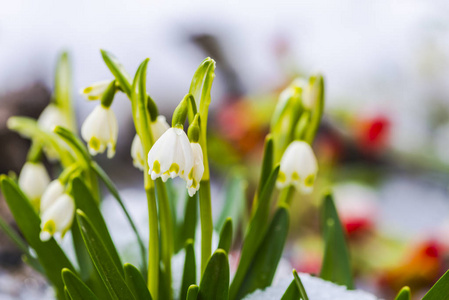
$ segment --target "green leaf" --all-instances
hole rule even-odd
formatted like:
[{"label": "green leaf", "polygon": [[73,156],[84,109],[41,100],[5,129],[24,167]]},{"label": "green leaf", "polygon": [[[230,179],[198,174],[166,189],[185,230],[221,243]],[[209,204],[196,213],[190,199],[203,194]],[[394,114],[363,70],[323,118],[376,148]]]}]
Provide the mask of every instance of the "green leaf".
[{"label": "green leaf", "polygon": [[267,226],[267,222],[272,195],[279,170],[279,166],[277,166],[271,174],[260,195],[256,209],[251,219],[242,249],[241,258],[237,270],[230,288],[230,300],[236,299],[237,295],[246,276],[246,274],[252,262],[252,260],[264,237]]},{"label": "green leaf", "polygon": [[448,300],[449,298],[449,269],[433,286],[426,294],[422,299],[423,300]]},{"label": "green leaf", "polygon": [[298,286],[295,279],[294,278],[283,295],[281,299],[282,300],[300,300],[300,294]]},{"label": "green leaf", "polygon": [[74,271],[73,266],[62,250],[53,238],[46,242],[42,242],[39,237],[40,231],[40,218],[36,213],[30,202],[13,180],[4,175],[0,176],[0,183],[3,194],[13,216],[24,237],[28,243],[35,251],[40,263],[45,270],[46,276],[56,289],[58,299],[64,299],[64,285],[61,276],[61,269],[66,268]]},{"label": "green leaf", "polygon": [[130,288],[136,299],[149,300],[153,299],[152,298],[148,289],[146,285],[146,283],[142,275],[136,267],[128,263],[124,265],[125,275],[125,279],[128,286]]},{"label": "green leaf", "polygon": [[198,296],[199,288],[197,285],[191,285],[188,290],[186,300],[197,300]]},{"label": "green leaf", "polygon": [[226,193],[225,197],[224,206],[221,211],[221,213],[214,226],[214,227],[217,232],[222,229],[225,222],[226,222],[227,218],[231,218],[233,221],[233,237],[237,236],[237,231],[241,221],[244,217],[246,201],[246,191],[248,183],[241,171],[236,169],[237,170],[232,171],[230,177],[227,181],[225,187]]},{"label": "green leaf", "polygon": [[71,299],[76,300],[98,300],[97,296],[96,296],[82,280],[70,270],[66,268],[62,270],[62,277],[65,287],[69,294]]},{"label": "green leaf", "polygon": [[121,260],[110,235],[106,224],[104,220],[100,210],[96,203],[94,198],[89,190],[83,181],[80,177],[75,177],[72,182],[72,191],[73,195],[76,205],[77,209],[82,210],[89,219],[95,229],[98,233],[101,238],[117,269],[123,274],[122,264]]},{"label": "green leaf", "polygon": [[102,239],[91,223],[88,218],[81,210],[77,210],[77,220],[79,224],[83,238],[93,262],[113,299],[135,299],[129,288],[128,288],[122,275],[124,271],[118,269],[113,260]]},{"label": "green leaf", "polygon": [[131,93],[132,89],[131,82],[131,78],[129,74],[128,74],[123,66],[113,54],[104,50],[101,50],[101,54],[103,59],[107,66],[118,82],[121,88],[126,95],[130,98],[131,98]]},{"label": "green leaf", "polygon": [[120,196],[117,189],[112,181],[103,169],[95,162],[91,160],[91,167],[98,176],[103,182],[107,188],[116,200],[122,209],[136,237],[139,247],[141,256],[143,273],[146,274],[147,272],[146,268],[147,268],[146,248],[136,226],[131,217],[125,206],[123,201]]},{"label": "green leaf", "polygon": [[175,252],[184,246],[186,242],[190,239],[194,240],[195,238],[196,229],[198,216],[198,211],[199,193],[195,193],[195,195],[191,197],[186,192],[186,203],[184,216],[184,220],[180,224],[177,230],[178,234],[178,237],[175,242]]},{"label": "green leaf", "polygon": [[41,129],[38,124],[36,120],[28,117],[19,117],[15,116],[9,118],[7,122],[7,127],[11,130],[15,131],[24,137],[32,139],[32,140],[41,142],[46,145],[54,149],[58,154],[61,160],[61,164],[65,167],[69,166],[75,161],[72,155],[65,146],[64,142],[59,139],[54,135]]},{"label": "green leaf", "polygon": [[203,275],[201,281],[199,288],[198,299],[201,300],[228,300],[229,276],[229,267],[228,258],[226,253],[223,249],[218,249],[211,257],[207,265]]},{"label": "green leaf", "polygon": [[228,254],[232,244],[232,231],[233,233],[232,219],[228,218],[223,226],[223,227],[220,233],[220,237],[219,242],[218,249],[223,249]]},{"label": "green leaf", "polygon": [[250,293],[258,289],[263,289],[271,285],[275,273],[284,248],[288,232],[289,224],[289,213],[287,207],[280,207],[276,212],[269,227],[264,235],[264,239],[258,248],[256,253],[241,285],[240,289],[236,295],[236,299],[241,299]]},{"label": "green leaf", "polygon": [[[406,286],[402,288],[396,297],[395,300],[410,300],[411,298],[410,288],[407,286]],[[447,290],[446,293],[447,295]]]},{"label": "green leaf", "polygon": [[298,274],[297,274],[296,270],[293,270],[294,279],[299,291],[300,297],[303,300],[309,300],[308,296]]},{"label": "green leaf", "polygon": [[[201,92],[203,88],[203,84],[207,75],[208,71],[215,63],[211,58],[205,58],[195,72],[192,78],[192,81],[190,86],[189,93],[192,94],[196,103],[196,108],[198,111],[200,106]],[[196,112],[192,109],[189,109],[188,118],[191,123],[193,119]]]},{"label": "green leaf", "polygon": [[8,225],[4,219],[0,217],[0,228],[10,239],[18,248],[25,256],[23,260],[27,263],[37,271],[43,274],[44,272],[41,265],[39,264],[38,260],[33,257],[30,252],[27,243],[17,234],[15,230]]},{"label": "green leaf", "polygon": [[185,256],[185,260],[182,280],[181,289],[180,299],[186,299],[190,287],[196,283],[196,264],[194,246],[194,240],[189,240],[186,245],[185,250],[186,255]]},{"label": "green leaf", "polygon": [[273,166],[274,152],[274,148],[273,139],[270,134],[266,136],[265,142],[263,160],[260,178],[259,182],[258,193],[256,194],[260,195],[272,171]]},{"label": "green leaf", "polygon": [[320,277],[326,280],[331,281],[337,284],[347,286],[348,289],[353,289],[354,287],[350,263],[349,252],[346,243],[345,234],[342,226],[331,194],[327,194],[325,197],[322,212],[322,221],[323,234],[325,241],[325,248],[324,255]]}]

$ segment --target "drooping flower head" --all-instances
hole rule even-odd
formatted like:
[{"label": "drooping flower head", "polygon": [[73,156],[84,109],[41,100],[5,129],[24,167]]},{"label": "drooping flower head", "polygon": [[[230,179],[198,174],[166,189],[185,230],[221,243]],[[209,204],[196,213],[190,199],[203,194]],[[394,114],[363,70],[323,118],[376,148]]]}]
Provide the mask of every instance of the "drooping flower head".
[{"label": "drooping flower head", "polygon": [[65,234],[71,227],[74,218],[75,208],[75,204],[73,198],[67,194],[63,194],[56,199],[41,215],[41,229],[40,238],[42,241],[46,241],[56,234],[59,234],[63,238]]},{"label": "drooping flower head", "polygon": [[42,163],[38,162],[27,162],[23,167],[19,176],[18,182],[20,187],[25,194],[29,199],[37,211],[40,205],[40,199],[47,187],[50,182],[49,176],[45,168]]},{"label": "drooping flower head", "polygon": [[81,136],[88,144],[88,148],[91,155],[95,155],[99,153],[103,153],[108,148],[107,154],[108,158],[112,158],[115,154],[115,151],[118,133],[118,125],[116,117],[114,113],[110,107],[113,101],[117,89],[115,80],[112,80],[102,92],[101,97],[101,104],[96,107],[85,120],[81,128]]},{"label": "drooping flower head", "polygon": [[[170,128],[155,142],[148,155],[149,173],[152,179],[154,180],[160,176],[164,182],[169,178],[173,178],[179,176],[187,180],[187,176],[191,171],[193,167],[193,155],[189,140],[182,128]],[[186,182],[191,183],[191,179]]]},{"label": "drooping flower head", "polygon": [[278,188],[282,188],[291,185],[295,186],[296,189],[304,193],[312,193],[314,183],[318,170],[318,166],[317,161],[312,149],[309,144],[303,141],[293,141],[286,149],[282,157],[280,164],[280,169],[277,181]]},{"label": "drooping flower head", "polygon": [[169,178],[174,178],[178,176],[187,181],[187,186],[191,186],[193,181],[193,171],[194,159],[192,150],[189,139],[183,129],[183,123],[185,122],[187,114],[189,94],[180,103],[174,111],[172,122],[173,127],[167,130],[154,144],[148,154],[149,175],[150,174],[153,181],[160,176],[164,182]]},{"label": "drooping flower head", "polygon": [[[133,165],[137,168],[143,171],[144,170],[145,156],[142,144],[140,137],[136,134],[132,142],[131,149],[131,155],[133,159]],[[161,115],[156,118],[156,120],[150,124],[153,137],[154,141],[157,141],[170,127],[166,120],[164,116]]]},{"label": "drooping flower head", "polygon": [[81,135],[88,144],[89,152],[93,155],[104,152],[107,147],[108,151],[107,154],[108,158],[112,158],[115,154],[116,145],[118,134],[118,126],[116,117],[111,108],[98,105],[85,120],[81,128]]}]

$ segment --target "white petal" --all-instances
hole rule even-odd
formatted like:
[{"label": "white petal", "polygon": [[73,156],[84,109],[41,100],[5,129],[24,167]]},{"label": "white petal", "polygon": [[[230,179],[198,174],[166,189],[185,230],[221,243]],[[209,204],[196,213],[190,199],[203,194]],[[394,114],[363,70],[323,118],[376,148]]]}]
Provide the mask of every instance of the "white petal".
[{"label": "white petal", "polygon": [[88,87],[84,88],[81,90],[81,94],[88,100],[99,100],[111,82],[110,80],[106,80],[98,82],[97,82]]},{"label": "white petal", "polygon": [[45,211],[49,207],[64,193],[65,188],[63,184],[62,184],[60,180],[56,179],[50,183],[44,192],[41,198],[40,205],[40,211],[41,213]]},{"label": "white petal", "polygon": [[37,209],[39,209],[39,202],[42,195],[50,182],[50,179],[47,172],[45,168],[42,163],[37,163],[27,162],[23,167],[20,174],[18,182],[21,189],[28,197],[35,207]]},{"label": "white petal", "polygon": [[132,142],[131,149],[131,156],[133,159],[133,165],[137,168],[143,171],[145,162],[144,160],[145,158],[142,144],[139,136],[136,134]]},{"label": "white petal", "polygon": [[151,124],[151,129],[153,136],[154,141],[157,141],[170,127],[166,120],[165,116],[159,115],[156,120],[156,121]]},{"label": "white petal", "polygon": [[285,187],[289,185],[294,185],[299,190],[305,193],[310,193],[313,188],[313,180],[311,186],[307,186],[305,182],[311,178],[314,179],[318,171],[318,166],[317,161],[312,149],[309,144],[303,141],[293,141],[287,148],[282,157],[280,165],[280,173],[278,177],[277,184],[279,188]]},{"label": "white petal", "polygon": [[[81,128],[81,136],[88,144],[90,155],[95,155],[98,153],[103,153],[108,147],[108,157],[111,158],[115,154],[115,150],[118,133],[118,126],[116,117],[112,109],[101,106],[103,105],[98,105],[86,119]],[[96,144],[96,148],[91,142],[95,140]]]},{"label": "white petal", "polygon": [[38,123],[41,128],[48,131],[52,131],[55,126],[59,126],[71,129],[71,125],[61,109],[54,104],[49,104],[42,112],[39,117],[38,119]]},{"label": "white petal", "polygon": [[[46,226],[48,222],[53,222],[54,226],[54,232],[47,232],[51,235],[58,233],[60,233],[62,237],[66,231],[70,229],[73,221],[75,210],[75,206],[73,198],[66,194],[61,195],[42,215],[41,220],[41,230],[45,232],[46,231]],[[41,233],[41,237],[47,237],[47,235]]]}]

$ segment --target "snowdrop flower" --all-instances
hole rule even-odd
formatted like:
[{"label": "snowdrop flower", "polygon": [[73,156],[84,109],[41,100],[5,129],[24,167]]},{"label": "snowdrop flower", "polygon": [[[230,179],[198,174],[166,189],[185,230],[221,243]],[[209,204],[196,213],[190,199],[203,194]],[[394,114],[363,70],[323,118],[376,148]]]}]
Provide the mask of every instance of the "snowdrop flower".
[{"label": "snowdrop flower", "polygon": [[42,213],[46,211],[52,204],[54,204],[57,199],[64,194],[65,187],[59,179],[56,179],[51,182],[46,189],[43,194],[41,198],[40,205],[40,212]]},{"label": "snowdrop flower", "polygon": [[41,218],[41,228],[40,239],[43,241],[47,241],[53,236],[57,233],[63,238],[65,234],[70,228],[72,224],[74,218],[75,208],[75,204],[73,198],[67,194],[63,194],[55,200],[55,202],[42,213]]},{"label": "snowdrop flower", "polygon": [[160,176],[164,182],[170,177],[173,178],[179,176],[187,181],[188,186],[192,185],[193,179],[189,179],[188,176],[192,170],[193,166],[193,155],[189,140],[182,128],[176,127],[167,130],[155,143],[148,154],[149,173],[153,181]]},{"label": "snowdrop flower", "polygon": [[27,162],[23,167],[19,176],[19,185],[22,190],[29,199],[34,207],[38,210],[40,205],[40,200],[45,190],[50,182],[49,176],[45,168],[42,163],[32,162]]},{"label": "snowdrop flower", "polygon": [[84,122],[81,129],[81,135],[88,144],[89,151],[91,155],[95,155],[98,153],[102,153],[108,148],[107,154],[108,158],[112,158],[115,153],[116,144],[118,133],[118,126],[116,116],[110,107],[106,107],[101,104],[94,109]]},{"label": "snowdrop flower", "polygon": [[193,168],[189,174],[188,175],[188,179],[192,181],[191,186],[187,185],[188,192],[191,197],[199,190],[201,180],[204,172],[203,155],[202,149],[199,143],[191,143],[192,152],[193,156]]},{"label": "snowdrop flower", "polygon": [[[144,167],[145,157],[143,147],[139,136],[136,134],[132,142],[131,149],[131,155],[133,159],[133,165],[137,168],[143,171]],[[155,121],[151,123],[151,130],[153,137],[154,141],[157,141],[170,127],[166,120],[165,116],[159,115]]]},{"label": "snowdrop flower", "polygon": [[111,82],[110,80],[106,80],[98,82],[97,82],[88,87],[85,88],[81,90],[81,94],[88,100],[97,100],[101,99],[106,90],[107,90],[108,86]]},{"label": "snowdrop flower", "polygon": [[303,141],[293,141],[287,148],[281,159],[280,165],[280,169],[277,181],[278,188],[282,188],[290,185],[294,185],[298,191],[305,193],[311,193],[313,189],[314,181],[318,171],[318,166],[317,161],[312,149],[309,144]]},{"label": "snowdrop flower", "polygon": [[66,128],[71,129],[71,125],[69,121],[62,110],[55,104],[51,103],[43,110],[38,119],[38,125],[43,129],[52,132],[55,126],[60,126]]}]

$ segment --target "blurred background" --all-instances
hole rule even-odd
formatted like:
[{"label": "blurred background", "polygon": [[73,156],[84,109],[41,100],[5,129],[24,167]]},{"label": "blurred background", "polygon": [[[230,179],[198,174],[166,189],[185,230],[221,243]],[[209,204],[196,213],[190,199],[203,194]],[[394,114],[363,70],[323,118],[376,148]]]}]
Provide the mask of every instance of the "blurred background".
[{"label": "blurred background", "polygon": [[[324,119],[314,146],[321,167],[314,194],[296,199],[292,206],[296,214],[286,251],[286,258],[297,270],[317,274],[320,269],[322,246],[317,213],[323,190],[330,186],[334,189],[339,213],[348,234],[357,286],[389,299],[404,285],[410,285],[418,300],[421,291],[426,291],[449,266],[449,18],[449,7],[445,1],[314,1],[288,2],[248,1],[242,4],[235,1],[211,3],[207,1],[176,3],[133,1],[8,1],[2,0],[0,14],[0,174],[12,170],[18,174],[25,160],[29,143],[6,129],[6,121],[10,115],[38,116],[50,100],[56,59],[61,51],[69,51],[73,70],[73,95],[79,125],[96,104],[85,101],[77,92],[85,86],[112,77],[101,58],[99,49],[105,49],[115,54],[132,75],[143,58],[150,57],[147,89],[169,120],[174,108],[188,90],[192,76],[202,59],[209,56],[217,61],[216,78],[213,86],[210,125],[210,152],[215,194],[214,210],[220,210],[223,182],[237,167],[248,179],[248,200],[257,178],[264,137],[269,129],[270,118],[280,92],[295,78],[320,72],[325,76],[326,104]],[[123,95],[118,95],[112,106],[119,120],[119,139],[116,157],[111,161],[100,155],[98,160],[119,186],[135,215],[145,223],[145,216],[139,215],[141,200],[141,172],[133,168],[129,151],[134,132],[129,102]],[[19,253],[0,232],[0,294],[11,299],[27,299],[38,290],[42,293],[37,299],[44,299],[49,292],[42,279],[22,265]],[[105,201],[105,210],[111,220],[122,219],[114,206]],[[114,240],[128,241],[119,227],[112,222]],[[4,202],[0,198],[0,214],[13,224]]]}]

